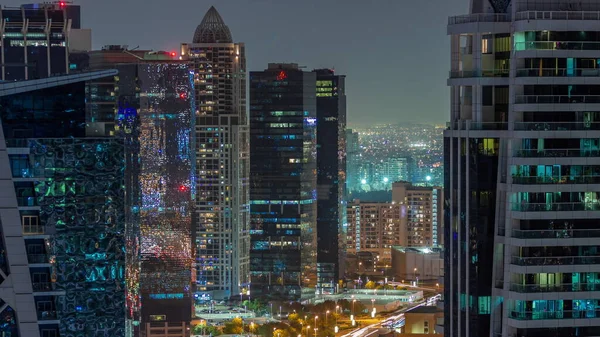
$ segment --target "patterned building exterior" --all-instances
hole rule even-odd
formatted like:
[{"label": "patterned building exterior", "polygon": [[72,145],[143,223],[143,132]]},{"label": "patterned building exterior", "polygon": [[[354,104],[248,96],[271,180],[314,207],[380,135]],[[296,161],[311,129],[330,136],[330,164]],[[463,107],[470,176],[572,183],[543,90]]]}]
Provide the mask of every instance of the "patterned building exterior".
[{"label": "patterned building exterior", "polygon": [[[8,148],[0,154],[7,157],[2,162],[9,164],[10,179],[4,172],[2,182],[6,186],[1,215],[4,247],[2,251],[2,278],[1,290],[3,323],[0,328],[4,334],[17,332],[23,336],[121,336],[125,334],[125,206],[125,161],[123,140],[112,138],[85,138],[85,81],[115,75],[116,71],[103,71],[21,83],[10,91],[12,95],[0,97],[2,130]],[[8,197],[11,184],[14,197]],[[15,219],[20,225],[16,232]]]}]

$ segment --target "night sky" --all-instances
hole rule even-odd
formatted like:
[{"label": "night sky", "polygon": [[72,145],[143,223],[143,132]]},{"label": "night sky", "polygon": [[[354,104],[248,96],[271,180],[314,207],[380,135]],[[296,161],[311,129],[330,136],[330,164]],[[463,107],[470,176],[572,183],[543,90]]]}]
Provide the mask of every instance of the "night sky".
[{"label": "night sky", "polygon": [[[82,27],[92,29],[94,49],[109,44],[126,44],[132,48],[139,45],[141,49],[176,50],[181,42],[191,42],[195,29],[210,6],[214,5],[230,28],[235,42],[245,42],[247,50],[248,70],[263,70],[269,62],[293,62],[306,66],[308,71],[314,68],[335,68],[336,73],[347,75],[348,121],[350,125],[412,122],[445,123],[449,114],[449,89],[446,84],[449,68],[450,53],[449,38],[446,34],[447,16],[468,13],[469,0],[77,0],[73,2],[82,6]],[[5,0],[2,5],[14,6],[33,1]]]}]

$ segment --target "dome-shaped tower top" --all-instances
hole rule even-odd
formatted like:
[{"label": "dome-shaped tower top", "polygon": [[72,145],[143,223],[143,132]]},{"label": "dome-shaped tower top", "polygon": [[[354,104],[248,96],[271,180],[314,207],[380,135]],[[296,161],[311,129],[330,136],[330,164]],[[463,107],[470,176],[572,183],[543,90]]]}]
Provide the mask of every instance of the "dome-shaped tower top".
[{"label": "dome-shaped tower top", "polygon": [[233,41],[230,30],[216,9],[212,5],[205,15],[202,21],[195,31],[193,43],[232,43]]}]

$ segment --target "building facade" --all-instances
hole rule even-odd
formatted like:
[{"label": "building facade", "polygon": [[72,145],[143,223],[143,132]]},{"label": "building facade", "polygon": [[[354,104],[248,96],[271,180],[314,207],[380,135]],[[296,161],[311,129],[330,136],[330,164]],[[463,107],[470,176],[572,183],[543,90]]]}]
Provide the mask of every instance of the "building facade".
[{"label": "building facade", "polygon": [[162,333],[165,329],[173,336],[184,336],[192,318],[193,289],[192,284],[193,257],[192,240],[193,203],[192,199],[196,192],[193,182],[195,155],[192,144],[194,97],[193,77],[190,73],[188,62],[180,60],[170,52],[130,51],[124,46],[109,46],[89,53],[89,67],[93,69],[115,69],[119,71],[118,76],[90,82],[88,86],[88,117],[95,121],[88,123],[88,134],[121,137],[126,141],[128,192],[128,224],[132,229],[127,240],[127,277],[128,281],[127,298],[129,329],[135,334],[150,336]]},{"label": "building facade", "polygon": [[313,70],[316,74],[317,132],[317,230],[318,236],[317,249],[317,293],[336,293],[337,284],[343,272],[340,268],[343,264],[344,258],[344,229],[346,205],[345,206],[346,170],[346,110],[345,75],[335,75],[333,71],[328,69]]},{"label": "building facade", "polygon": [[269,64],[268,69],[250,74],[250,90],[251,104],[250,108],[251,200],[251,271],[253,292],[259,296],[292,299],[301,299],[304,289],[314,295],[316,280],[317,252],[317,146],[316,131],[317,118],[316,93],[317,73],[300,71],[297,64]]},{"label": "building facade", "polygon": [[52,75],[65,74],[77,69],[76,64],[69,61],[81,53],[85,53],[91,49],[91,29],[81,29],[80,6],[64,1],[57,1],[40,4],[30,4],[15,8],[2,8],[1,14],[2,20],[2,34],[0,38],[1,79],[9,81],[45,78]]},{"label": "building facade", "polygon": [[4,149],[2,181],[5,186],[0,214],[3,238],[1,276],[2,323],[0,330],[3,335],[40,336],[121,336],[125,335],[125,244],[125,156],[123,139],[113,138],[86,138],[85,81],[117,75],[115,70],[103,71],[21,82],[18,86],[3,84],[2,92],[12,94],[0,97]]},{"label": "building facade", "polygon": [[347,205],[347,226],[346,249],[348,255],[370,255],[376,265],[391,265],[391,255],[393,246],[405,246],[407,234],[406,218],[407,206],[402,204],[393,203],[376,203],[362,202],[357,200]]},{"label": "building facade", "polygon": [[195,247],[197,292],[201,296],[222,300],[249,291],[250,210],[249,203],[249,159],[248,120],[246,106],[246,71],[245,48],[244,43],[234,43],[230,31],[215,8],[211,7],[196,30],[192,44],[181,44],[181,58],[189,61],[193,75],[195,103],[195,130],[193,138],[196,154],[195,172],[197,181],[193,183],[197,191],[195,199]]},{"label": "building facade", "polygon": [[407,232],[406,247],[439,247],[443,245],[443,240],[442,233],[444,221],[443,216],[443,209],[444,205],[442,188],[438,187],[430,187],[414,186],[410,183],[406,182],[394,182],[392,188],[392,201],[396,203],[407,205],[406,220]]},{"label": "building facade", "polygon": [[446,219],[445,240],[446,263],[445,300],[445,336],[595,336],[600,333],[598,279],[597,220],[600,216],[598,202],[598,129],[596,120],[599,114],[598,47],[600,4],[596,1],[473,1],[470,14],[449,19],[448,32],[451,37],[451,109],[449,129],[445,131],[446,173],[445,177]]}]

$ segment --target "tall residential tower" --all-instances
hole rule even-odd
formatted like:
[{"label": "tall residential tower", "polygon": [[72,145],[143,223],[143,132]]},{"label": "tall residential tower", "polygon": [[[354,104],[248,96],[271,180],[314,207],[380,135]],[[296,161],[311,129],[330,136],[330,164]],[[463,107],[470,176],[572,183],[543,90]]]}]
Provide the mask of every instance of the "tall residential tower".
[{"label": "tall residential tower", "polygon": [[600,225],[600,60],[600,1],[471,0],[471,14],[449,18],[448,33],[451,37],[451,111],[449,128],[445,132],[445,194],[447,204],[445,234],[445,335],[450,337],[475,336],[529,337],[596,336],[600,334]]},{"label": "tall residential tower", "polygon": [[197,291],[202,295],[221,300],[248,290],[249,272],[249,158],[248,121],[246,107],[246,71],[245,48],[243,43],[234,43],[229,29],[215,8],[211,7],[196,30],[193,39],[193,43],[181,45],[181,57],[190,62],[195,90],[195,132],[192,140],[196,151],[196,179],[193,183],[196,189],[195,216],[195,235],[197,279]]}]

